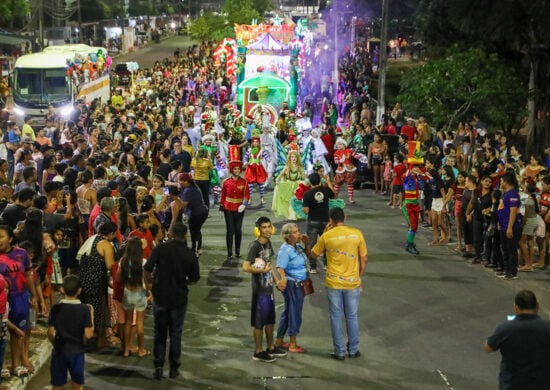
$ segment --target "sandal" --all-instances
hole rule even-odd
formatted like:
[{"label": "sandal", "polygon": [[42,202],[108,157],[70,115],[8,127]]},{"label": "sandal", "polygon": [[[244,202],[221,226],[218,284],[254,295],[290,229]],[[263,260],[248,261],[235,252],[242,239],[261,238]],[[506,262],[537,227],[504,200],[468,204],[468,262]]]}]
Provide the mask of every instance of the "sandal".
[{"label": "sandal", "polygon": [[429,241],[428,246],[435,246],[439,244],[439,241],[434,241],[436,240],[430,242]]},{"label": "sandal", "polygon": [[151,355],[151,351],[146,349],[142,350],[141,353],[139,351],[137,355],[139,358],[147,357],[145,356],[149,356]]},{"label": "sandal", "polygon": [[291,353],[305,353],[306,351],[306,349],[300,346],[295,346],[297,347],[291,348],[289,347],[288,351]]},{"label": "sandal", "polygon": [[26,367],[22,366],[17,366],[19,367],[14,368],[11,375],[19,377],[28,376],[29,373]]}]

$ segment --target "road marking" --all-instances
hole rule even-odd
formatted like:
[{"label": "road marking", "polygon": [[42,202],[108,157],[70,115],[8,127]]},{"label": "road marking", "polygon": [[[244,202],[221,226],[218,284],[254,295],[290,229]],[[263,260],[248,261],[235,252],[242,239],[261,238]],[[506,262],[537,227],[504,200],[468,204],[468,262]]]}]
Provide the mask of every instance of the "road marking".
[{"label": "road marking", "polygon": [[453,388],[445,374],[443,374],[443,372],[441,370],[437,369],[437,372],[448,387],[451,390],[453,390]]},{"label": "road marking", "polygon": [[276,380],[297,379],[310,379],[313,377],[311,376],[266,376],[264,377],[253,377],[253,379],[258,379],[262,381],[262,383],[264,390],[268,390],[267,381],[270,380]]}]

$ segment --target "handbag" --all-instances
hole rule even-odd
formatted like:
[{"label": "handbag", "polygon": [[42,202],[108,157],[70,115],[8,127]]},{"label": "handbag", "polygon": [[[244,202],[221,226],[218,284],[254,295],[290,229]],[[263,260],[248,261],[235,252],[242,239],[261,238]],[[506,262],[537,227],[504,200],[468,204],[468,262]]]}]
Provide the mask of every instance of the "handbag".
[{"label": "handbag", "polygon": [[309,277],[307,278],[301,282],[301,288],[304,295],[305,296],[310,295],[314,293],[314,289],[312,281]]}]

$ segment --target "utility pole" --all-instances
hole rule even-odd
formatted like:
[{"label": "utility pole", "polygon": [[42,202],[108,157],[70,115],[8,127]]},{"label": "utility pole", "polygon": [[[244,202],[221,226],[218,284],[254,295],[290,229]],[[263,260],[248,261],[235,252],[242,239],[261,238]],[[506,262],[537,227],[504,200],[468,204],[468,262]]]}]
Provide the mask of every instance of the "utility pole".
[{"label": "utility pole", "polygon": [[389,0],[382,0],[382,17],[381,30],[380,53],[380,61],[378,70],[379,74],[378,91],[378,100],[376,120],[377,125],[382,122],[382,117],[385,112],[385,92],[386,76],[387,54],[387,49],[386,45],[388,40],[387,36],[389,12]]},{"label": "utility pole", "polygon": [[81,43],[82,41],[82,21],[81,8],[81,4],[80,0],[77,0],[77,9],[78,27],[78,43]]},{"label": "utility pole", "polygon": [[38,17],[38,45],[40,46],[40,50],[44,50],[44,17],[43,0],[38,0],[38,13],[37,11]]}]

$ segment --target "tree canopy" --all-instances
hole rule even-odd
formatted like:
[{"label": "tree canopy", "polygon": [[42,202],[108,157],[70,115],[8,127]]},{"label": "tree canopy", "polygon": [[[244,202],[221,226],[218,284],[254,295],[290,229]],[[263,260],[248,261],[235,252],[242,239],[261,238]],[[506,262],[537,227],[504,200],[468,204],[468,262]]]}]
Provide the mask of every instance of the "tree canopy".
[{"label": "tree canopy", "polygon": [[510,124],[516,124],[524,112],[523,108],[526,100],[526,90],[522,89],[522,82],[516,73],[513,67],[502,62],[496,54],[488,54],[480,47],[464,49],[456,44],[446,51],[444,58],[431,60],[409,71],[402,80],[402,90],[399,99],[412,115],[427,115],[435,125],[443,125],[447,128],[451,128],[460,120],[470,119],[474,113],[478,113],[487,121],[504,127]]},{"label": "tree canopy", "polygon": [[449,46],[450,43],[459,42],[475,46],[482,45],[488,52],[497,53],[501,59],[514,61],[520,75],[526,75],[522,80],[521,88],[528,100],[528,153],[542,153],[543,148],[550,142],[550,25],[548,17],[550,13],[550,3],[546,0],[421,0],[416,15],[416,25],[417,31],[427,43],[440,48]]}]

